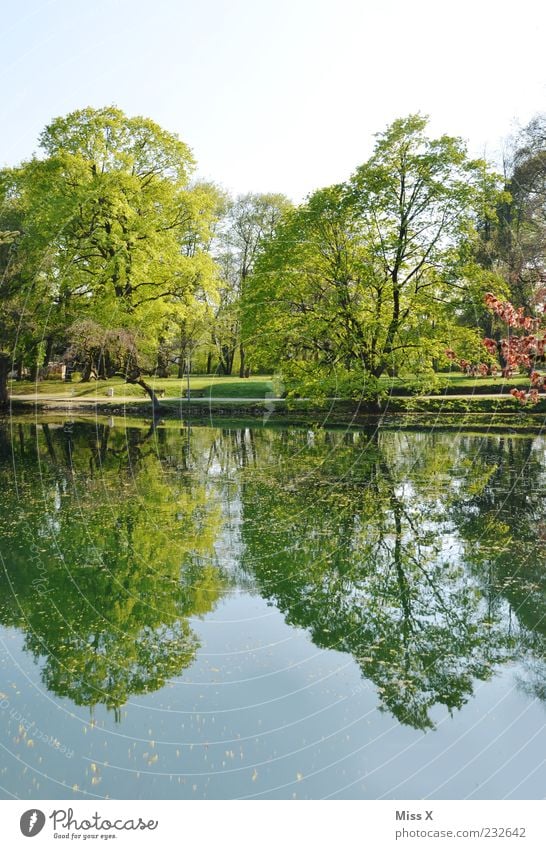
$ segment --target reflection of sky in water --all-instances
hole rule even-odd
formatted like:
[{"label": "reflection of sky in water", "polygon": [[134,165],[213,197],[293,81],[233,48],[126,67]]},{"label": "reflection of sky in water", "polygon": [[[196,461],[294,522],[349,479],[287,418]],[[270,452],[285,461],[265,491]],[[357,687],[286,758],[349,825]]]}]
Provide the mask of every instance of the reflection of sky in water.
[{"label": "reflection of sky in water", "polygon": [[[148,457],[127,458],[121,437],[96,472],[89,472],[89,438],[83,431],[74,435],[74,480],[61,461],[62,434],[53,430],[57,467],[40,444],[41,479],[34,478],[30,437],[25,466],[16,456],[25,514],[19,519],[9,501],[2,550],[7,575],[25,561],[24,543],[32,532],[50,567],[70,525],[80,546],[87,537],[95,568],[108,572],[97,591],[118,592],[106,578],[117,569],[129,592],[150,588],[146,605],[163,605],[162,584],[146,584],[149,567],[161,575],[162,559],[175,558],[167,582],[182,564],[180,614],[196,647],[184,667],[147,692],[131,692],[119,709],[76,704],[63,690],[63,676],[45,662],[48,645],[62,658],[67,635],[83,627],[85,640],[118,610],[110,597],[93,598],[98,615],[86,611],[94,583],[92,570],[83,564],[75,576],[91,575],[77,616],[77,598],[67,576],[65,598],[54,597],[74,618],[51,634],[39,609],[50,601],[47,595],[32,600],[18,584],[8,602],[12,618],[24,611],[19,623],[0,629],[0,784],[4,798],[228,798],[424,798],[537,798],[544,795],[546,656],[544,586],[537,572],[542,552],[528,529],[542,516],[544,438],[503,440],[451,435],[385,434],[382,479],[363,439],[344,445],[340,434],[327,443],[321,433],[242,432],[236,440],[219,430],[193,428],[189,456],[186,433],[172,432],[158,438]],[[399,677],[424,687],[411,698],[424,699],[433,729],[427,731],[399,721],[390,709]],[[134,560],[112,561],[120,529],[146,529],[155,498],[158,513],[150,527],[160,544],[138,537]],[[187,578],[187,539],[191,534],[189,496],[205,541]],[[135,616],[143,616],[144,628],[160,628],[143,606],[124,610],[122,596],[118,627],[130,627]],[[100,527],[86,502],[97,478],[108,514]],[[437,653],[434,670],[410,654],[414,647]],[[449,708],[449,688],[458,681],[461,705]],[[175,520],[180,548],[164,543]],[[424,542],[416,546],[410,527],[415,520]],[[507,532],[518,530],[526,540],[520,547]],[[497,467],[484,487],[480,472]],[[143,512],[127,512],[131,496]],[[35,506],[27,501],[33,485],[37,490]],[[77,663],[80,653],[67,653],[67,663]],[[368,506],[362,495],[377,486]],[[366,634],[376,634],[379,643],[366,643]],[[45,685],[53,673],[57,691]],[[115,500],[120,484],[126,501]],[[399,535],[393,518],[400,508]]]},{"label": "reflection of sky in water", "polygon": [[292,798],[320,798],[331,795],[343,798],[460,798],[541,797],[546,768],[540,764],[546,738],[544,705],[525,696],[515,682],[520,669],[507,668],[487,684],[478,684],[473,699],[452,717],[442,708],[433,709],[438,728],[424,734],[401,725],[388,714],[377,710],[378,700],[373,686],[362,679],[354,661],[343,653],[318,651],[303,632],[287,628],[280,615],[257,598],[244,595],[228,599],[206,622],[196,623],[203,644],[193,668],[159,692],[129,700],[117,724],[112,713],[98,706],[93,712],[50,697],[41,687],[35,666],[21,649],[20,637],[12,635],[3,642],[10,653],[3,676],[11,705],[75,752],[70,759],[37,740],[31,748],[5,710],[0,713],[2,727],[1,784],[20,798],[109,797],[116,798]]}]

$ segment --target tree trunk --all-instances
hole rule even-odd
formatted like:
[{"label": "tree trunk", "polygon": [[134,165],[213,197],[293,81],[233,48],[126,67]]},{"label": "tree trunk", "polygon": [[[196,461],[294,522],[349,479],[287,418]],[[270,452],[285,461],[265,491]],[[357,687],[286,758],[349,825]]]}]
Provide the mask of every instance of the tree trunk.
[{"label": "tree trunk", "polygon": [[44,356],[44,360],[43,364],[46,368],[53,355],[54,339],[53,337],[47,337],[46,342],[46,348]]},{"label": "tree trunk", "polygon": [[151,399],[154,416],[160,409],[160,404],[156,394],[152,387],[146,383],[140,374],[136,374],[131,376],[126,376],[126,382],[129,384],[137,385],[141,386]]},{"label": "tree trunk", "polygon": [[98,377],[96,369],[93,360],[89,359],[84,365],[81,376],[81,382],[89,382],[91,379],[96,380]]},{"label": "tree trunk", "polygon": [[107,359],[105,355],[101,352],[98,362],[97,369],[97,379],[104,380],[108,378],[107,371]]},{"label": "tree trunk", "polygon": [[226,376],[231,375],[232,373],[234,354],[234,350],[224,344],[221,348],[221,365],[223,372]]},{"label": "tree trunk", "polygon": [[245,378],[245,350],[243,344],[241,343],[239,348],[240,352],[240,365],[239,374],[240,378]]},{"label": "tree trunk", "polygon": [[9,403],[8,384],[8,377],[11,359],[9,355],[4,353],[0,353],[0,408],[7,407]]},{"label": "tree trunk", "polygon": [[211,372],[212,362],[212,353],[210,350],[207,355],[206,372],[208,376]]},{"label": "tree trunk", "polygon": [[157,362],[156,373],[158,377],[163,378],[167,378],[168,376],[169,359],[166,351],[163,346],[164,344],[164,340],[161,340],[161,342],[157,357]]},{"label": "tree trunk", "polygon": [[180,335],[178,365],[178,378],[182,379],[185,373],[187,354],[188,344],[188,340],[182,327]]}]

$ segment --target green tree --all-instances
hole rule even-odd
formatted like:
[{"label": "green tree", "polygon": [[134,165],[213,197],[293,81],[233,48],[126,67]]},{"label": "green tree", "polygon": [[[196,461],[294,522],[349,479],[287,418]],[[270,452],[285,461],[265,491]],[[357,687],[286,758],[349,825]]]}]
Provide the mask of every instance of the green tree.
[{"label": "green tree", "polygon": [[546,115],[542,114],[537,116],[515,136],[510,146],[507,164],[507,189],[510,197],[499,210],[499,224],[494,233],[493,243],[496,250],[496,262],[509,286],[508,297],[518,307],[531,311],[544,285],[546,270]]},{"label": "green tree", "polygon": [[[522,308],[527,315],[533,314],[537,303],[543,298],[546,270],[546,116],[540,113],[508,141],[505,162],[504,190],[497,198],[493,215],[481,216],[474,256],[478,265],[489,274],[490,280],[483,295],[488,291],[505,301],[509,301],[518,309]],[[472,318],[477,319],[484,334],[500,343],[500,329],[491,312],[478,306]]]},{"label": "green tree", "polygon": [[7,405],[9,400],[7,386],[11,357],[9,351],[9,346],[16,332],[14,325],[17,320],[14,310],[13,297],[14,293],[10,285],[10,251],[18,235],[17,231],[0,229],[0,297],[0,407]]},{"label": "green tree", "polygon": [[61,345],[65,343],[65,331],[76,319],[89,318],[105,329],[120,328],[131,331],[135,345],[126,362],[126,380],[142,385],[157,406],[155,394],[143,378],[143,371],[152,369],[156,362],[158,338],[171,319],[185,315],[192,307],[193,300],[214,285],[213,263],[206,249],[216,200],[201,187],[189,184],[194,162],[187,145],[146,118],[128,118],[119,109],[109,107],[97,110],[84,109],[53,121],[43,132],[39,141],[45,157],[35,158],[12,172],[11,193],[20,196],[26,211],[20,248],[25,274],[47,278],[55,319],[49,331]]},{"label": "green tree", "polygon": [[288,216],[258,258],[254,281],[245,298],[245,318],[248,333],[254,332],[254,348],[279,362],[284,375],[296,385],[314,389],[340,382],[357,393],[377,394],[377,380],[387,371],[408,375],[421,372],[430,373],[457,320],[457,304],[469,283],[467,270],[461,262],[461,246],[472,237],[478,208],[483,202],[484,172],[489,195],[495,188],[495,178],[488,173],[483,162],[470,160],[461,140],[445,136],[430,140],[425,133],[426,120],[419,115],[396,121],[378,136],[373,154],[346,183],[315,192],[308,201]]},{"label": "green tree", "polygon": [[266,241],[272,239],[284,214],[291,206],[290,202],[283,194],[263,193],[249,193],[240,196],[229,205],[217,238],[218,247],[216,258],[220,272],[219,299],[213,334],[218,351],[222,371],[226,374],[231,374],[237,348],[239,349],[239,377],[246,377],[249,373],[245,344],[241,336],[241,301],[245,297],[260,248]]},{"label": "green tree", "polygon": [[13,368],[21,375],[24,366],[28,365],[36,355],[42,339],[40,331],[47,308],[47,292],[43,280],[26,276],[22,267],[20,249],[24,218],[24,209],[21,199],[11,194],[8,172],[0,172],[0,408],[9,404],[8,375]]}]

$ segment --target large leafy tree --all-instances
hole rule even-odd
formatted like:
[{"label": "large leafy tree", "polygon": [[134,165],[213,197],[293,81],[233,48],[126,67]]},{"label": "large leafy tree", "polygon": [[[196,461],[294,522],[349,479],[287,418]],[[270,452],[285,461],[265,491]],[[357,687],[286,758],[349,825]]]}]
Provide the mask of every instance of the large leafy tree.
[{"label": "large leafy tree", "polygon": [[387,371],[412,373],[429,370],[441,352],[442,343],[451,333],[462,292],[476,283],[469,276],[463,244],[473,238],[473,227],[479,206],[496,191],[496,181],[482,162],[469,159],[462,141],[448,136],[430,140],[426,134],[426,119],[417,115],[396,121],[378,136],[374,152],[348,182],[315,192],[305,203],[287,217],[257,261],[254,284],[244,299],[247,333],[253,332],[255,348],[270,359],[277,358],[284,373],[298,385],[308,385],[319,379],[323,386],[335,374],[337,380],[346,380],[355,391],[377,393],[377,380]]},{"label": "large leafy tree", "polygon": [[182,141],[150,120],[141,117],[131,118],[112,106],[97,110],[88,108],[54,120],[43,132],[39,142],[45,156],[31,160],[11,173],[11,194],[20,197],[27,212],[20,247],[26,274],[46,278],[55,311],[47,335],[62,342],[65,330],[77,319],[87,318],[106,328],[123,328],[131,333],[133,339],[124,362],[127,381],[141,384],[157,403],[153,392],[142,378],[143,368],[153,366],[158,337],[171,318],[187,313],[196,297],[213,284],[213,265],[206,248],[216,200],[201,187],[189,184],[194,162],[190,150]]}]

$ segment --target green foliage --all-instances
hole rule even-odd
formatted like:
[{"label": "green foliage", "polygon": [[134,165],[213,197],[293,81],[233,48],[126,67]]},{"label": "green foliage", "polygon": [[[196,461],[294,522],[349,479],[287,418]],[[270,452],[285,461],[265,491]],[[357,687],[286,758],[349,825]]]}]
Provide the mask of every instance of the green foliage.
[{"label": "green foliage", "polygon": [[[534,646],[542,659],[546,648],[540,616],[545,582],[539,575],[533,596],[528,595],[533,573],[528,551],[538,552],[533,526],[543,474],[538,460],[525,467],[531,456],[531,440],[487,439],[476,458],[476,442],[428,432],[408,434],[372,429],[358,433],[334,433],[323,430],[297,434],[263,432],[244,477],[243,564],[262,594],[281,610],[290,625],[306,629],[317,646],[351,654],[377,691],[380,706],[403,723],[424,730],[434,727],[438,704],[452,711],[461,708],[473,693],[476,680],[490,680],[495,667]],[[501,600],[509,592],[515,616],[524,624],[524,634],[513,627]],[[519,476],[516,468],[527,468],[516,496],[509,497]],[[525,522],[525,531],[513,554],[519,521]],[[448,533],[456,540],[448,549],[444,543]],[[466,558],[458,558],[458,547],[465,547]],[[526,508],[525,490],[533,493]],[[483,519],[491,520],[485,529]]]},{"label": "green foliage", "polygon": [[[378,139],[372,158],[358,169],[349,182],[315,192],[306,203],[287,215],[258,258],[252,286],[244,297],[245,333],[262,365],[280,363],[283,376],[297,388],[299,371],[302,375],[301,387],[310,386],[309,375],[315,370],[318,380],[351,386],[351,394],[367,394],[367,383],[388,371],[402,375],[420,374],[423,386],[445,348],[455,322],[457,304],[468,291],[468,275],[462,267],[463,245],[473,236],[476,211],[482,200],[483,162],[468,159],[462,141],[445,136],[431,141],[425,134],[426,120],[418,115],[394,122]],[[489,177],[488,192],[496,179]]]},{"label": "green foliage", "polygon": [[[28,364],[36,353],[42,335],[40,331],[49,308],[47,285],[42,275],[34,276],[27,274],[22,261],[21,248],[26,218],[26,210],[24,200],[14,192],[12,175],[9,170],[0,171],[0,357],[11,367],[18,364]],[[0,406],[4,399],[7,368],[6,373],[0,375]]]},{"label": "green foliage", "polygon": [[218,270],[218,296],[215,307],[212,341],[216,349],[221,371],[227,375],[232,373],[237,348],[239,348],[239,371],[241,377],[247,376],[248,365],[244,347],[241,343],[241,302],[249,287],[256,260],[263,243],[273,237],[284,212],[292,207],[285,195],[270,193],[248,193],[228,202],[223,220],[216,237],[215,253]]},{"label": "green foliage", "polygon": [[[99,422],[56,428],[45,423],[0,430],[0,484],[4,490],[0,527],[7,546],[0,578],[0,622],[24,634],[24,645],[40,665],[46,688],[81,705],[103,704],[116,710],[132,695],[156,690],[193,663],[198,644],[190,618],[207,614],[234,582],[276,605],[290,626],[305,629],[317,647],[350,654],[377,692],[379,706],[412,728],[431,729],[438,719],[438,706],[454,712],[471,698],[476,681],[487,681],[501,664],[531,660],[538,672],[528,683],[544,696],[546,633],[543,614],[546,586],[540,553],[544,482],[541,441],[507,434],[477,438],[425,430],[411,433],[372,427],[358,431],[315,429],[191,428],[118,428]],[[222,551],[222,503],[230,523],[235,500],[240,534],[228,575],[217,565],[215,552]]]},{"label": "green foliage", "polygon": [[[109,708],[118,709],[132,695],[155,691],[193,662],[199,643],[187,619],[210,611],[226,587],[226,576],[209,561],[220,526],[220,511],[203,484],[181,479],[175,472],[165,438],[154,446],[154,430],[117,432],[105,424],[92,428],[54,429],[45,424],[37,432],[21,426],[17,446],[11,447],[4,431],[0,431],[0,478],[5,496],[0,525],[7,544],[5,566],[0,577],[0,620],[25,632],[25,647],[42,665],[42,680],[49,690],[80,705],[104,704]],[[16,451],[20,480],[16,483],[7,460],[10,450]]]},{"label": "green foliage", "polygon": [[207,249],[219,199],[213,188],[204,184],[190,185],[193,157],[185,144],[146,118],[128,118],[118,109],[111,107],[97,110],[85,109],[53,121],[39,139],[45,158],[36,158],[9,173],[9,192],[23,208],[23,230],[19,250],[22,278],[42,281],[47,290],[51,315],[47,321],[47,332],[64,345],[67,328],[77,320],[89,319],[105,329],[122,328],[131,332],[143,364],[154,360],[159,337],[170,323],[188,316],[197,300],[208,297],[214,289],[214,266]]},{"label": "green foliage", "polygon": [[[195,162],[186,144],[145,117],[129,117],[114,106],[79,110],[52,121],[40,136],[41,156],[0,173],[0,404],[7,401],[6,378],[10,365],[35,367],[73,352],[84,378],[97,370],[101,379],[119,370],[152,394],[141,374],[182,375],[188,367],[247,377],[251,370],[275,373],[283,394],[308,397],[319,403],[330,397],[371,400],[385,397],[384,378],[404,380],[410,391],[431,392],[442,386],[437,373],[448,366],[445,349],[452,348],[469,361],[489,362],[479,340],[479,331],[497,340],[501,331],[483,303],[486,291],[533,309],[543,277],[544,120],[537,118],[515,140],[506,186],[484,161],[470,159],[460,138],[427,136],[427,119],[418,114],[399,119],[377,135],[374,152],[346,182],[318,190],[296,209],[283,195],[249,193],[232,200],[213,183],[190,182]],[[94,332],[83,334],[76,352],[75,337],[82,326]]]}]

